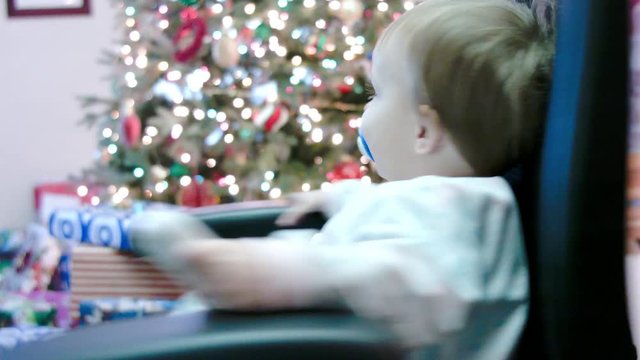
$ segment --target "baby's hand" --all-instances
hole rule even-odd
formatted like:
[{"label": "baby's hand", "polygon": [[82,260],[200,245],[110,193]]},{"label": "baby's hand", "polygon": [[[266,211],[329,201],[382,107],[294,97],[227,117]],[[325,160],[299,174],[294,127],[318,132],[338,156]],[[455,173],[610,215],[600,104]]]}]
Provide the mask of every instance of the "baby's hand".
[{"label": "baby's hand", "polygon": [[290,208],[276,220],[276,224],[280,226],[291,226],[296,224],[307,214],[315,212],[324,212],[325,206],[330,197],[327,193],[320,190],[310,191],[311,192],[296,193],[289,196]]},{"label": "baby's hand", "polygon": [[180,249],[184,243],[192,239],[213,239],[219,237],[201,221],[191,215],[175,211],[146,211],[133,217],[130,224],[129,233],[132,249],[139,255],[147,256],[157,266],[171,276],[185,283],[190,284],[196,282],[193,278],[189,267],[179,258],[174,255],[174,249]]},{"label": "baby's hand", "polygon": [[256,310],[275,309],[296,306],[296,293],[304,287],[304,272],[302,259],[285,255],[291,252],[291,246],[270,241],[232,240],[194,240],[185,243],[181,249],[176,249],[177,255],[185,261],[193,270],[198,280],[198,284],[191,284],[208,300],[213,302],[214,307],[225,309]]}]

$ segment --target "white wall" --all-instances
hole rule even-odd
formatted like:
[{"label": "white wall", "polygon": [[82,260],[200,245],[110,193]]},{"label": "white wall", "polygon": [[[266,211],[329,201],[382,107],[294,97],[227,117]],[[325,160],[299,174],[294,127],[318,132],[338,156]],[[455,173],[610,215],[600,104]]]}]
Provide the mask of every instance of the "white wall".
[{"label": "white wall", "polygon": [[1,0],[0,8],[0,227],[22,227],[34,218],[33,186],[40,181],[63,180],[71,173],[78,173],[81,168],[90,165],[96,146],[95,131],[76,125],[83,114],[77,99],[77,95],[109,95],[110,83],[104,79],[110,70],[108,66],[97,64],[101,51],[113,47],[120,34],[120,28],[116,22],[116,9],[111,5],[112,1],[98,0],[91,1],[91,15],[32,17],[7,18],[6,1]]}]

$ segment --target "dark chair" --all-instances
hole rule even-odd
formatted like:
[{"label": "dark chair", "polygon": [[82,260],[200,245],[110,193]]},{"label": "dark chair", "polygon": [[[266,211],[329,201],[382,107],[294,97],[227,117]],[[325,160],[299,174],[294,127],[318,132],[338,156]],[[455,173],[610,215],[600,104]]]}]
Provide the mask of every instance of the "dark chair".
[{"label": "dark chair", "polygon": [[526,216],[524,222],[532,272],[532,306],[529,323],[519,353],[521,357],[542,352],[543,358],[564,359],[627,359],[636,358],[629,331],[624,284],[625,192],[628,115],[629,3],[621,1],[578,0],[559,0],[557,52],[549,111],[544,142],[536,175],[525,179],[533,182],[525,186],[526,198],[520,203]]},{"label": "dark chair", "polygon": [[[521,178],[513,184],[521,209],[530,262],[532,294],[529,322],[515,356],[519,359],[631,359],[635,357],[627,323],[623,265],[628,81],[628,4],[624,1],[587,0],[561,0],[558,9],[558,48],[550,109],[540,161],[524,166]],[[260,358],[267,359],[344,359],[348,358],[389,359],[406,357],[383,330],[348,313],[309,310],[305,312],[259,314],[225,313],[203,313],[108,324],[76,331],[57,339],[27,346],[3,355],[2,359],[113,359],[168,359],[212,357],[238,359]],[[274,229],[273,221],[282,209],[270,208],[225,212],[219,208],[200,216],[220,234],[227,237],[263,235]],[[303,226],[320,227],[323,219],[312,215]]]}]

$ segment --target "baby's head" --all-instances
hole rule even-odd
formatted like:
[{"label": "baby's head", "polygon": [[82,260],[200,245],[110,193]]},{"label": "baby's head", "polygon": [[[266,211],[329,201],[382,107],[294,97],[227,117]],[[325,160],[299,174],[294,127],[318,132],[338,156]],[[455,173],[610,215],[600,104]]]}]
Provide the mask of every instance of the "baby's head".
[{"label": "baby's head", "polygon": [[361,131],[375,159],[378,172],[388,180],[400,180],[426,175],[457,176],[488,176],[499,175],[532,151],[540,137],[540,130],[545,117],[553,51],[553,42],[544,24],[536,20],[533,10],[508,0],[425,0],[422,4],[402,16],[388,28],[378,42],[374,51],[371,78],[375,94],[364,112]]}]

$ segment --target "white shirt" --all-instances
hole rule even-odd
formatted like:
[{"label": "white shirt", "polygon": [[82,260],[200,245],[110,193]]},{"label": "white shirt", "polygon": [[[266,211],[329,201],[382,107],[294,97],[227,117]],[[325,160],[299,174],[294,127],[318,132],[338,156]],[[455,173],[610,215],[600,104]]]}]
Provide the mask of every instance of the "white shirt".
[{"label": "white shirt", "polygon": [[308,283],[306,296],[324,296],[341,301],[358,314],[367,318],[380,321],[390,327],[406,345],[413,347],[429,346],[429,351],[439,359],[505,359],[510,355],[518,340],[526,321],[528,301],[528,271],[517,205],[509,186],[503,178],[458,178],[426,176],[410,180],[367,186],[354,182],[339,183],[333,192],[328,211],[333,215],[318,234],[314,236],[305,260],[312,270],[304,273]]}]

